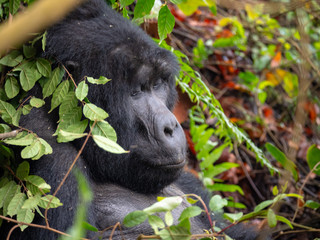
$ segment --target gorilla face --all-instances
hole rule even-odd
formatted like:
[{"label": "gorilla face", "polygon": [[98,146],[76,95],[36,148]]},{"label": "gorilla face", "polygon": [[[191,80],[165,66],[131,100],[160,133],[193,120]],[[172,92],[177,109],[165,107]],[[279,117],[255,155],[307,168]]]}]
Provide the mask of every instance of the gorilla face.
[{"label": "gorilla face", "polygon": [[[179,175],[185,163],[186,145],[184,133],[171,111],[176,101],[175,78],[178,72],[178,64],[172,53],[159,47],[156,43],[139,28],[108,7],[101,1],[90,1],[76,12],[72,13],[64,21],[48,30],[47,38],[46,55],[56,59],[68,68],[77,82],[81,81],[86,76],[97,77],[104,76],[112,80],[103,86],[91,85],[88,96],[89,100],[109,113],[107,120],[116,130],[119,144],[131,153],[118,155],[106,152],[98,147],[90,139],[82,154],[92,179],[99,183],[111,182],[142,193],[152,193],[157,192],[175,180]],[[92,4],[96,4],[94,14],[90,13],[83,17],[82,9],[91,9]],[[76,144],[79,149],[84,140],[77,140]]]}]

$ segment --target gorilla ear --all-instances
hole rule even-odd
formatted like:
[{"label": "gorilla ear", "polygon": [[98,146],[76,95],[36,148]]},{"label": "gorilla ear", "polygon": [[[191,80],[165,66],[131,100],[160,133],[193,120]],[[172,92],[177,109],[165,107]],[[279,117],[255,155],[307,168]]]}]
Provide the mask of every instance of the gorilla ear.
[{"label": "gorilla ear", "polygon": [[71,75],[74,75],[74,73],[78,72],[79,68],[79,63],[72,61],[66,61],[65,66]]}]

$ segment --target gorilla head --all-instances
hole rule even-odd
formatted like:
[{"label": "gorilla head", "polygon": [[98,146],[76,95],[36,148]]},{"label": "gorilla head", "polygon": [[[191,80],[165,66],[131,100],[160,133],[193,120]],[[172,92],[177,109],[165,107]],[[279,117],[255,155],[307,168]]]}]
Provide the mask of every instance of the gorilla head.
[{"label": "gorilla head", "polygon": [[[93,0],[79,8],[68,16],[65,20],[48,31],[47,39],[46,55],[53,57],[66,66],[72,66],[71,73],[78,82],[86,76],[98,77],[102,75],[112,80],[104,86],[90,85],[89,100],[109,113],[108,121],[116,130],[118,137],[118,142],[124,149],[131,150],[129,154],[115,155],[102,150],[91,140],[83,152],[83,156],[89,168],[91,176],[96,182],[110,182],[119,184],[132,190],[144,193],[152,193],[157,192],[175,180],[179,175],[185,163],[186,147],[185,138],[181,127],[171,111],[176,101],[175,76],[178,71],[178,65],[172,53],[159,47],[140,29],[113,11],[101,1]],[[76,144],[82,144],[81,140]]]}]

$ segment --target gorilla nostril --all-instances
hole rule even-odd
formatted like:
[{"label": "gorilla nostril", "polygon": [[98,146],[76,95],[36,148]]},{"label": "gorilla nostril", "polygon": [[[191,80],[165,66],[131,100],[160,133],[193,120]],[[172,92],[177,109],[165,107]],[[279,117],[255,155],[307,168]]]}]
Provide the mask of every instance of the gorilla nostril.
[{"label": "gorilla nostril", "polygon": [[168,127],[165,127],[164,130],[165,135],[169,137],[172,137],[173,133],[173,132],[172,128]]}]

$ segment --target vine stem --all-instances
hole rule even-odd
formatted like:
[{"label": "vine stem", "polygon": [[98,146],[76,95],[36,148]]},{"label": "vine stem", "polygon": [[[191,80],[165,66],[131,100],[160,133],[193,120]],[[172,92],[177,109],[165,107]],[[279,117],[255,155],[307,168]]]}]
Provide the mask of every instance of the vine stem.
[{"label": "vine stem", "polygon": [[[30,223],[21,222],[14,219],[10,218],[0,215],[0,218],[4,220],[18,224],[17,226],[22,225],[26,225],[31,227],[35,227],[52,231],[61,235],[63,235],[71,238],[71,235],[68,234],[60,231],[56,229],[49,227],[45,225],[42,225]],[[16,228],[14,227],[9,231],[11,232]],[[90,239],[84,238],[80,238],[83,240],[88,240]]]},{"label": "vine stem", "polygon": [[94,127],[97,121],[95,120],[91,127],[89,132],[80,150],[79,150],[77,155],[73,161],[67,172],[59,185],[55,191],[52,198],[50,200],[47,205],[45,212],[45,218],[46,226],[49,227],[49,223],[47,217],[47,213],[50,205],[53,199],[56,195],[62,186],[65,182],[70,173],[80,156],[84,148],[87,143],[88,140],[91,135],[92,130]]},{"label": "vine stem", "polygon": [[[299,190],[299,194],[301,195],[304,193],[302,192],[304,187],[308,181],[311,176],[311,174],[315,171],[318,166],[320,166],[320,162],[318,162],[312,169],[308,174],[304,181]],[[297,201],[297,207],[294,214],[292,221],[293,223],[297,215],[300,208],[299,205],[299,198]]]}]

